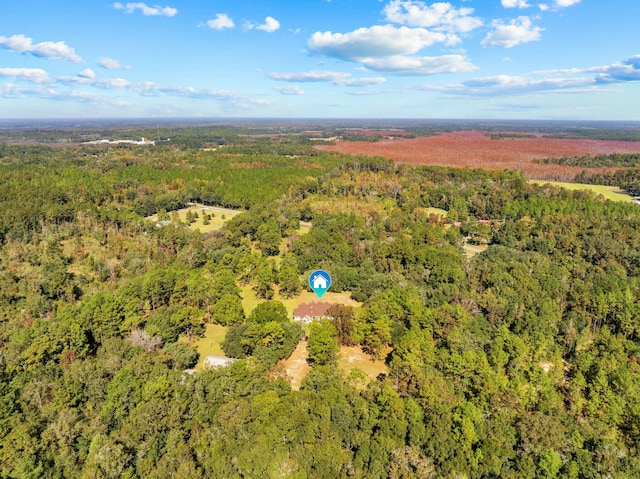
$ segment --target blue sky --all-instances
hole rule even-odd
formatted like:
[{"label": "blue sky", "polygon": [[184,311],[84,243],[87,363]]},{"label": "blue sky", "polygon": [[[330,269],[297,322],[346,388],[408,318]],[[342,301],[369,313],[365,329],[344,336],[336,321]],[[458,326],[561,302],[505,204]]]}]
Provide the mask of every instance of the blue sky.
[{"label": "blue sky", "polygon": [[446,2],[403,0],[269,0],[265,1],[221,0],[168,0],[160,3],[63,0],[0,1],[0,118],[242,117],[339,118],[462,118],[640,120],[640,3],[636,0],[457,0]]}]

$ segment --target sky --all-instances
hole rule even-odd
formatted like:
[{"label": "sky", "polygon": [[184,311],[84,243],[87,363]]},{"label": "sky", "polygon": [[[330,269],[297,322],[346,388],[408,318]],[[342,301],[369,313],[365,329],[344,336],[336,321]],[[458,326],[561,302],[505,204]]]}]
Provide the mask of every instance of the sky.
[{"label": "sky", "polygon": [[386,118],[640,120],[640,2],[636,0],[454,0],[447,2],[404,0],[167,0],[160,3],[92,0],[0,0],[0,119],[59,118]]}]

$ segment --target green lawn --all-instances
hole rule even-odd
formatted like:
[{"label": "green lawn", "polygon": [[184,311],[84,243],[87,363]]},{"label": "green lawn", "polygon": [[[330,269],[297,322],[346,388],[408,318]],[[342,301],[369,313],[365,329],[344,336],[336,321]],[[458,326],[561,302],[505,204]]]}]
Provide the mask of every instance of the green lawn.
[{"label": "green lawn", "polygon": [[[193,230],[198,230],[202,233],[206,233],[220,229],[235,215],[242,213],[242,211],[226,209],[226,208],[215,207],[198,204],[195,204],[189,207],[181,209],[176,211],[179,216],[181,221],[186,223],[186,217],[188,212],[197,213],[198,217],[195,222],[194,222],[188,226]],[[209,213],[212,217],[208,225],[204,225],[204,215]],[[146,218],[152,221],[157,221],[157,215],[153,215]]]},{"label": "green lawn", "polygon": [[[221,348],[221,344],[224,340],[228,329],[228,327],[215,324],[207,324],[204,337],[200,338],[191,344],[196,348],[200,355],[200,357],[195,369],[200,370],[203,368],[203,361],[208,356],[225,356],[224,352]],[[186,342],[186,338],[182,338],[180,339]]]},{"label": "green lawn", "polygon": [[562,187],[571,190],[590,190],[599,195],[603,195],[604,198],[614,201],[625,202],[634,202],[633,198],[618,187],[610,186],[595,185],[575,183],[561,182],[541,180],[529,180],[530,183],[540,185],[549,184],[553,186]]}]

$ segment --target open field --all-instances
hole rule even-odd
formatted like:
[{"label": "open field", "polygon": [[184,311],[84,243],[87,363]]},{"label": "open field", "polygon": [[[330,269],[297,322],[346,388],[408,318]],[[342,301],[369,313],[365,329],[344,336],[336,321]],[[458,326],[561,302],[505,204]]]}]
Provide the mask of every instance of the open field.
[{"label": "open field", "polygon": [[[457,131],[412,139],[396,139],[373,142],[360,141],[354,142],[339,142],[334,145],[316,145],[318,149],[357,155],[382,156],[402,163],[477,168],[493,170],[516,169],[523,171],[528,178],[543,179],[570,180],[585,168],[551,164],[536,164],[533,160],[548,158],[560,158],[566,156],[573,156],[621,153],[640,153],[640,142],[544,138],[538,136],[534,138],[507,138],[496,140],[490,138],[482,131]],[[591,169],[595,172],[605,169]]]},{"label": "open field", "polygon": [[592,185],[588,184],[570,183],[553,181],[531,180],[530,182],[540,185],[549,184],[571,190],[590,190],[598,195],[602,195],[605,199],[609,199],[613,201],[626,202],[634,203],[633,197],[626,193],[618,187],[612,186]]},{"label": "open field", "polygon": [[[176,211],[179,216],[181,221],[186,223],[187,212],[198,213],[198,218],[189,227],[193,230],[198,230],[202,233],[206,233],[220,229],[235,215],[242,213],[242,211],[204,205],[198,204],[194,204],[190,206]],[[212,215],[209,226],[204,224],[204,213]],[[145,218],[152,221],[158,221],[157,215],[153,215]]]}]

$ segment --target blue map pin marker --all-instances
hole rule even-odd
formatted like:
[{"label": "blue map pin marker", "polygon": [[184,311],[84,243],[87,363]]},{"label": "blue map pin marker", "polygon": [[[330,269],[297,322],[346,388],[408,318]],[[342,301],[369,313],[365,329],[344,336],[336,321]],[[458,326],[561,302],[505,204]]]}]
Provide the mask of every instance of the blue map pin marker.
[{"label": "blue map pin marker", "polygon": [[320,299],[326,291],[330,288],[331,282],[331,276],[326,271],[322,270],[315,270],[310,274],[309,279],[309,284],[311,288],[316,294]]}]

